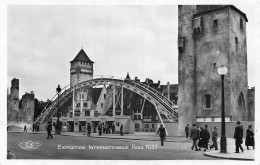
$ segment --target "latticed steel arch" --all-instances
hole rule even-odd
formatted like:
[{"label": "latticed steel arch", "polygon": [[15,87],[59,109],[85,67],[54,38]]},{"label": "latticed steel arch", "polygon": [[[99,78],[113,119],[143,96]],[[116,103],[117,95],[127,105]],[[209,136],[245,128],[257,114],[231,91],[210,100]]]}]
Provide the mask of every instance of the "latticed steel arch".
[{"label": "latticed steel arch", "polygon": [[[102,77],[95,78],[87,81],[82,82],[78,84],[73,87],[69,88],[69,85],[63,88],[59,97],[60,106],[66,102],[67,100],[71,98],[73,94],[73,90],[77,91],[83,88],[95,86],[100,85],[106,85],[110,84],[112,85],[119,86],[132,91],[138,94],[150,102],[156,107],[157,111],[159,114],[157,115],[163,114],[168,120],[172,121],[176,121],[178,117],[177,109],[178,111],[178,109],[176,105],[166,97],[156,90],[152,88],[147,85],[133,80],[125,79],[120,79],[113,77],[106,77],[102,76]],[[50,120],[50,118],[54,116],[57,111],[58,97],[57,93],[46,106],[38,117],[35,119],[34,124],[37,125],[41,123],[44,123]]]}]

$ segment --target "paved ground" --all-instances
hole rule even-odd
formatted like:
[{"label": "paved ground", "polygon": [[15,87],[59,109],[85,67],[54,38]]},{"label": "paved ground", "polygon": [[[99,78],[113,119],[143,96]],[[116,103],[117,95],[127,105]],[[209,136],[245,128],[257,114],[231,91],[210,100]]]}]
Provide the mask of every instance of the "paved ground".
[{"label": "paved ground", "polygon": [[[96,134],[92,134],[92,137],[84,137],[80,134],[75,134],[72,136],[54,135],[54,139],[46,139],[46,134],[18,133],[8,133],[8,142],[7,146],[10,151],[15,154],[17,159],[64,159],[87,160],[211,160],[216,158],[205,156],[203,151],[193,151],[190,149],[191,145],[190,141],[184,138],[174,137],[169,137],[165,143],[165,146],[160,146],[160,144],[158,136],[152,135],[137,136],[125,135],[123,137],[116,135],[107,135],[107,137],[104,135],[100,137]],[[36,141],[42,144],[40,147],[34,150],[25,150],[19,147],[18,144],[27,141]],[[113,147],[122,146],[129,149],[90,149],[95,146],[108,146]],[[84,146],[86,149],[64,149],[65,146]]]}]

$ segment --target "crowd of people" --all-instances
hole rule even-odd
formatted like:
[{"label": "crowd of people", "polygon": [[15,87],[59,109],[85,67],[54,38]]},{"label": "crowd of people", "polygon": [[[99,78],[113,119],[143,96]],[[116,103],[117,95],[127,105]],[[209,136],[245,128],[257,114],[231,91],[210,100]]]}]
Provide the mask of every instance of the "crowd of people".
[{"label": "crowd of people", "polygon": [[[189,124],[188,123],[186,127],[185,126],[185,130],[186,138],[189,139],[189,138],[193,141],[191,149],[193,150],[195,147],[195,151],[198,151],[202,149],[200,148],[204,148],[204,151],[213,149],[218,150],[218,142],[217,144],[218,136],[217,128],[215,125],[211,134],[210,134],[208,130],[208,125],[204,125],[206,126],[204,128],[200,127],[197,127],[195,123],[190,130]],[[237,121],[237,125],[235,128],[234,136],[236,149],[235,148],[235,153],[239,153],[239,149],[240,150],[243,152],[244,150],[242,146],[243,142],[243,127],[239,121]],[[246,136],[245,145],[247,148],[247,150],[250,150],[249,146],[252,146],[254,150],[255,146],[254,137],[254,133],[252,129],[252,125],[249,125],[247,130],[246,132]],[[213,144],[209,146],[209,141],[210,137],[212,138],[212,142]]]}]

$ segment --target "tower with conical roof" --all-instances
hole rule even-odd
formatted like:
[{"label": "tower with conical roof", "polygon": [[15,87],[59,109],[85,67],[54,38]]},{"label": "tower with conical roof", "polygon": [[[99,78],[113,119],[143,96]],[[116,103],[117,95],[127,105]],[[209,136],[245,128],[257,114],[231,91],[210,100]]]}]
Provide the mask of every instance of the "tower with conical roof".
[{"label": "tower with conical roof", "polygon": [[90,59],[87,55],[83,49],[81,49],[79,53],[76,56],[70,63],[71,64],[70,73],[70,86],[72,87],[81,82],[86,81],[92,79],[93,79],[93,66],[94,62],[90,60]]}]

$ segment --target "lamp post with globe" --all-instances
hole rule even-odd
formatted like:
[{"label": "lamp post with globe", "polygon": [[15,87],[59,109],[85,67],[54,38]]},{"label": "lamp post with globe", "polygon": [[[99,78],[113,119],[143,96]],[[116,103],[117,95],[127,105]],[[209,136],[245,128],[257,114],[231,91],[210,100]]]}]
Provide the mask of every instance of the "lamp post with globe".
[{"label": "lamp post with globe", "polygon": [[222,85],[222,103],[221,120],[221,131],[220,148],[220,153],[227,153],[226,146],[227,146],[226,142],[225,129],[225,110],[224,93],[224,78],[228,71],[227,67],[223,65],[218,68],[218,73],[221,77]]},{"label": "lamp post with globe", "polygon": [[58,103],[57,118],[57,122],[55,126],[55,134],[60,134],[61,128],[61,124],[59,120],[59,94],[61,91],[60,85],[58,85],[58,88],[57,86],[56,91],[58,95]]}]

